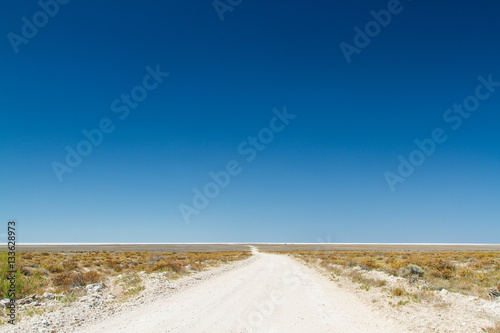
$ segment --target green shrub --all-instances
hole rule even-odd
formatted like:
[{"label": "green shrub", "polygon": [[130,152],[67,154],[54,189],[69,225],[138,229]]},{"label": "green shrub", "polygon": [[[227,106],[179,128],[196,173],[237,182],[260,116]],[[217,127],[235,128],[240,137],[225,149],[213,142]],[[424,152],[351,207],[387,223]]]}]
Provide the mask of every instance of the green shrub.
[{"label": "green shrub", "polygon": [[[15,273],[15,297],[18,299],[26,297],[42,288],[46,283],[45,278],[41,275],[40,271],[35,271],[29,276],[24,275],[22,272],[21,267],[18,267]],[[6,250],[5,251],[0,252],[0,298],[9,298],[9,292],[11,285],[11,280],[7,278],[11,277],[10,269],[7,263],[8,257]],[[16,254],[16,265],[20,259]]]},{"label": "green shrub", "polygon": [[413,264],[409,264],[409,265],[400,269],[399,275],[403,277],[405,277],[411,275],[417,275],[421,277],[424,276],[425,272],[421,267]]}]

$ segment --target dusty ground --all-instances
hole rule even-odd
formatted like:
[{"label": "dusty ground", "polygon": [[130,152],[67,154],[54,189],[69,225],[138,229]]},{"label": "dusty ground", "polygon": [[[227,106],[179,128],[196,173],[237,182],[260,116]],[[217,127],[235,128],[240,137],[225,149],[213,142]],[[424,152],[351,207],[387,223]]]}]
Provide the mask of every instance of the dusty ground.
[{"label": "dusty ground", "polygon": [[289,257],[255,252],[255,259],[246,265],[162,299],[143,307],[126,311],[115,317],[87,327],[83,327],[80,332],[213,332],[369,332],[405,332],[404,328],[396,324],[394,320],[376,315],[366,306],[357,300],[356,296],[337,287],[327,279]]},{"label": "dusty ground", "polygon": [[[359,268],[345,269],[342,275],[337,275],[310,262],[310,267],[324,276],[329,277],[332,283],[346,291],[356,295],[358,300],[380,315],[394,319],[409,331],[414,332],[444,332],[448,333],[455,332],[469,333],[476,332],[485,332],[487,328],[492,327],[500,321],[500,299],[493,300],[472,296],[468,296],[458,293],[453,293],[446,290],[436,291],[423,291],[427,296],[425,301],[413,300],[405,296],[394,296],[390,291],[396,288],[401,288],[409,292],[418,292],[426,289],[422,281],[412,284],[406,279],[389,275],[379,271],[365,271]],[[386,281],[387,285],[380,287],[372,287],[367,290],[362,283],[354,283],[349,277],[349,273],[354,271],[366,278]]]},{"label": "dusty ground", "polygon": [[[442,302],[412,304],[396,306],[390,304],[393,300],[380,289],[360,290],[357,284],[341,277],[336,277],[313,266],[307,267],[295,259],[283,255],[260,253],[254,248],[254,256],[243,261],[236,262],[183,278],[174,282],[162,279],[160,274],[149,280],[141,294],[126,302],[108,301],[106,294],[102,295],[106,301],[92,306],[85,302],[77,302],[67,307],[55,307],[54,311],[35,316],[19,324],[16,330],[10,327],[1,327],[2,332],[76,332],[80,333],[115,332],[187,332],[191,333],[252,332],[363,332],[480,332],[500,317],[500,303],[446,293],[439,295]],[[396,279],[393,283],[403,283]]]}]

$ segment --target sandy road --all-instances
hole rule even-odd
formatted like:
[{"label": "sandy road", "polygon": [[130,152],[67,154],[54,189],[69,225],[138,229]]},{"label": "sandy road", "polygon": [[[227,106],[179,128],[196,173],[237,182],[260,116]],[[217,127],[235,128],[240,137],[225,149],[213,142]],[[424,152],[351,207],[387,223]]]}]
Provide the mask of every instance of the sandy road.
[{"label": "sandy road", "polygon": [[143,306],[131,310],[127,310],[83,330],[88,333],[115,332],[176,332],[197,333],[252,332],[303,332],[361,332],[365,333],[378,332],[407,332],[402,328],[384,318],[379,318],[353,295],[338,288],[326,278],[288,257],[280,255],[259,253],[254,249],[255,259],[244,265]]}]

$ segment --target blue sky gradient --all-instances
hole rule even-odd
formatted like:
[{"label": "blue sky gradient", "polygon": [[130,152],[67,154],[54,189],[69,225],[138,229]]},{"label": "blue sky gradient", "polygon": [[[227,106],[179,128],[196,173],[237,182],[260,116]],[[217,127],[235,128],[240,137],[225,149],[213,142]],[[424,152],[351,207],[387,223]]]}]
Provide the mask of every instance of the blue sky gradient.
[{"label": "blue sky gradient", "polygon": [[[22,36],[23,16],[30,21],[41,8],[37,1],[5,2],[0,4],[2,38],[0,56],[2,98],[0,102],[0,181],[3,193],[0,205],[1,221],[18,220],[20,242],[314,242],[319,238],[336,242],[452,242],[497,243],[499,230],[500,152],[500,88],[490,94],[456,131],[443,118],[444,112],[474,93],[480,76],[500,83],[499,4],[495,1],[443,3],[401,0],[399,13],[391,15],[391,21],[348,63],[339,45],[343,42],[354,45],[355,27],[362,29],[374,18],[369,12],[387,9],[389,1],[307,1],[277,2],[244,0],[220,19],[211,1],[171,1],[77,2],[58,3],[59,11],[15,52],[8,33]],[[211,179],[208,173],[223,170],[231,159],[237,161],[242,171],[187,223],[179,210],[179,204],[193,205],[194,188],[202,189]],[[402,183],[397,183],[392,191],[384,176],[386,172],[398,173],[399,155],[407,159],[418,148],[413,141],[428,139],[435,128],[442,128],[449,137]],[[85,137],[81,131],[95,129],[107,117],[114,127],[81,163],[59,181],[52,162],[65,163],[67,145],[74,149]],[[250,163],[237,147],[250,136],[256,136],[285,105],[287,112],[296,116]],[[156,65],[169,74],[122,120],[110,104],[137,86]]]}]

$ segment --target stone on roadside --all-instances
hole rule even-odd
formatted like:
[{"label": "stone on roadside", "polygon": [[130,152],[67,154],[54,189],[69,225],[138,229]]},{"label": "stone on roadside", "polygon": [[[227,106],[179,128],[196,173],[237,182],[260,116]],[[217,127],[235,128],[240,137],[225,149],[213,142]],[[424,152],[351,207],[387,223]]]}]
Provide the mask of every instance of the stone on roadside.
[{"label": "stone on roadside", "polygon": [[44,298],[51,300],[55,298],[54,294],[47,292],[46,291],[43,295],[43,299]]}]

